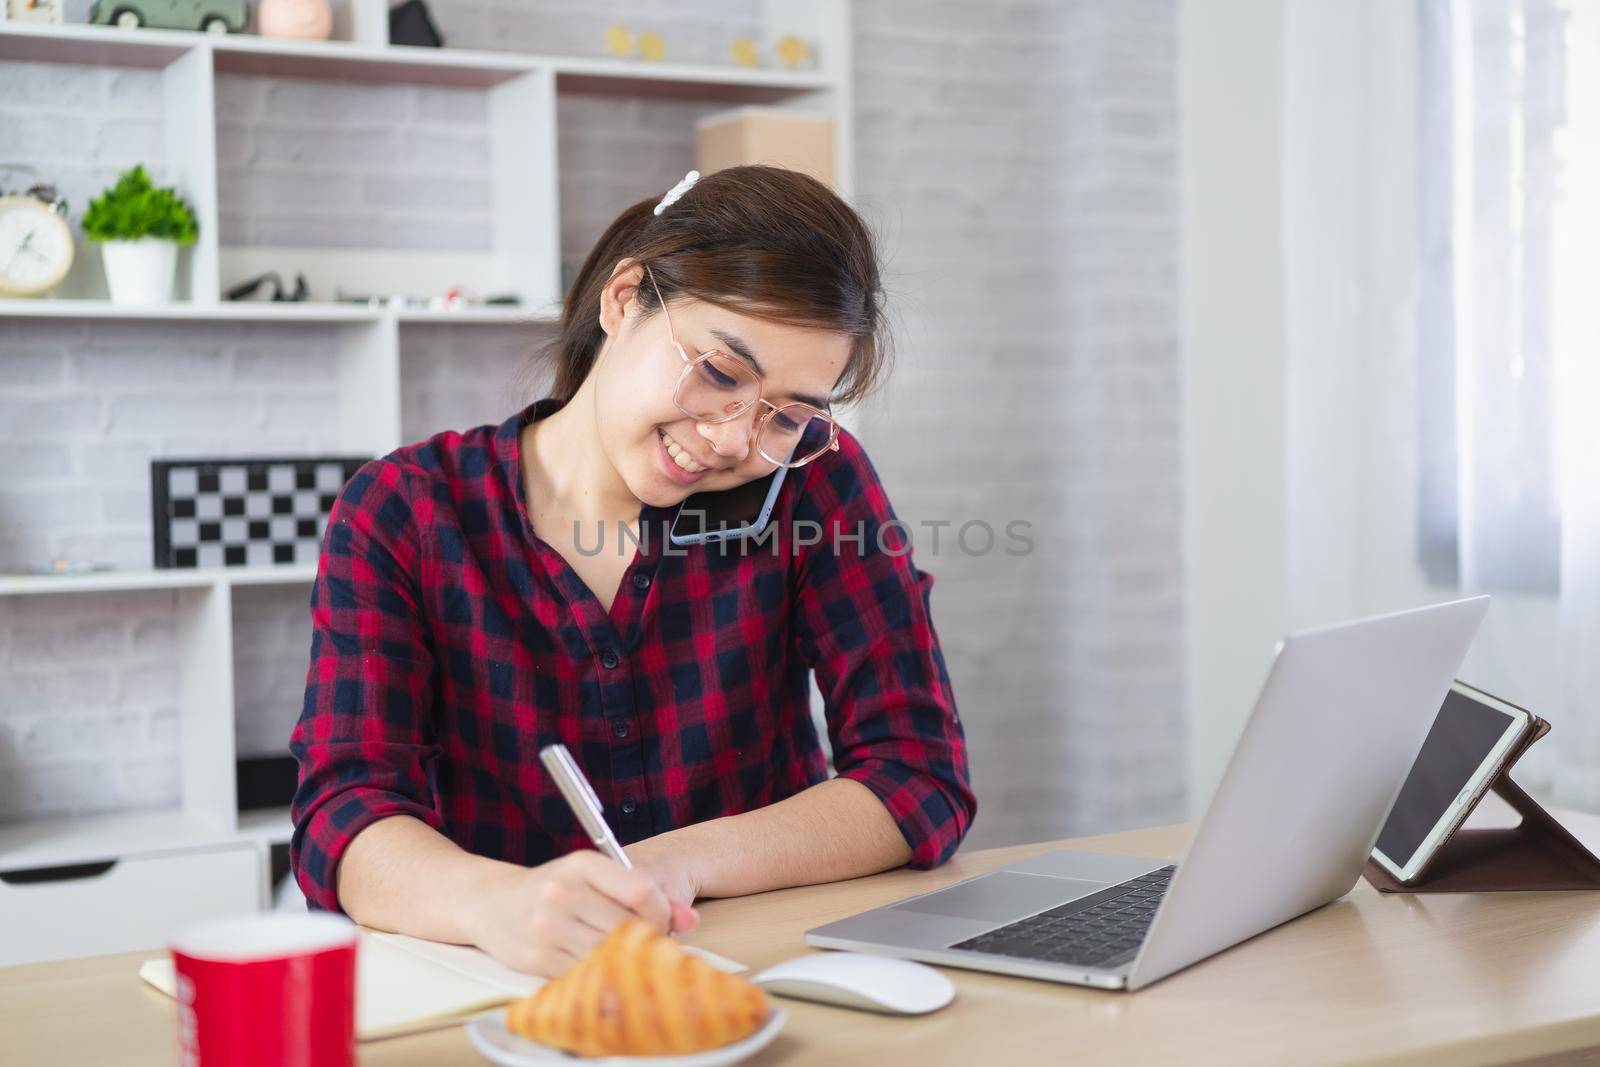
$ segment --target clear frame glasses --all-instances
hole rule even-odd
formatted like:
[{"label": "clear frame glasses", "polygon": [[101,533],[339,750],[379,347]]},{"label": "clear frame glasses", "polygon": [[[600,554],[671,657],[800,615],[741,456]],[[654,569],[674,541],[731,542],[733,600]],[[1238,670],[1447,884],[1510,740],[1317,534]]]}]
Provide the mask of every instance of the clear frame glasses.
[{"label": "clear frame glasses", "polygon": [[762,457],[777,465],[793,468],[802,466],[829,450],[837,451],[840,428],[829,413],[800,401],[776,406],[762,396],[760,379],[743,360],[712,348],[692,359],[678,340],[667,307],[647,265],[645,270],[665,316],[671,342],[685,364],[674,389],[674,401],[679,410],[694,420],[716,424],[736,419],[758,404],[766,408],[753,422],[751,432],[752,444]]}]

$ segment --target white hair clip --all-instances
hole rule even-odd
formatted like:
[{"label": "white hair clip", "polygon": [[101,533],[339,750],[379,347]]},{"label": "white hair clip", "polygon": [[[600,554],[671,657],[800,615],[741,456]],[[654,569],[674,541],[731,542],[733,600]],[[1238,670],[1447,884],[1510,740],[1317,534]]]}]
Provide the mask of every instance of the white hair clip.
[{"label": "white hair clip", "polygon": [[659,215],[668,207],[674,203],[689,189],[694,185],[700,176],[700,171],[691,169],[686,176],[664,195],[654,209],[654,214]]}]

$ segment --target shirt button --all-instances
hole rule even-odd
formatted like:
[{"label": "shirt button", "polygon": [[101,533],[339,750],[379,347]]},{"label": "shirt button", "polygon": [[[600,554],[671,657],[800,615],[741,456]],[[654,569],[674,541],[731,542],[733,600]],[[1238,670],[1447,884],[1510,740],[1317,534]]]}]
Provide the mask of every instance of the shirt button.
[{"label": "shirt button", "polygon": [[615,668],[619,662],[619,657],[613,649],[607,648],[601,652],[601,662],[608,669]]},{"label": "shirt button", "polygon": [[620,806],[623,814],[633,814],[637,809],[638,805],[637,800],[630,795],[623,798]]},{"label": "shirt button", "polygon": [[642,591],[647,590],[651,583],[651,576],[642,572],[635,575],[633,579],[633,584],[636,590]]},{"label": "shirt button", "polygon": [[626,720],[618,718],[612,721],[612,727],[614,735],[618,738],[627,738],[630,728]]}]

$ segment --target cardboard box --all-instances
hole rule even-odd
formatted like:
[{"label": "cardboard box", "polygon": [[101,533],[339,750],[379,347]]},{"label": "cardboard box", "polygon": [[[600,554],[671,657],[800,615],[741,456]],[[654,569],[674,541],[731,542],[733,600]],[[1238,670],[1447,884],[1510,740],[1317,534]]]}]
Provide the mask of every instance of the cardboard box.
[{"label": "cardboard box", "polygon": [[835,138],[833,121],[826,115],[768,107],[746,106],[705,116],[697,122],[697,167],[704,175],[729,166],[752,164],[771,164],[806,173],[833,188],[835,176]]}]

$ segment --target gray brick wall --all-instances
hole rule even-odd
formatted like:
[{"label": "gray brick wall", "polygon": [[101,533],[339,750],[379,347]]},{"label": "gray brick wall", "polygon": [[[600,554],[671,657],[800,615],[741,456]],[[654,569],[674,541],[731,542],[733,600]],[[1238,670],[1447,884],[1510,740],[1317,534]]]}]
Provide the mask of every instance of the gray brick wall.
[{"label": "gray brick wall", "polygon": [[225,75],[217,77],[216,98],[220,241],[225,246],[345,247],[469,251],[488,251],[493,247],[488,160],[487,98],[483,90],[441,87],[372,85]]},{"label": "gray brick wall", "polygon": [[301,706],[309,659],[309,585],[236,587],[233,593],[233,610],[236,747],[240,756],[282,755]]},{"label": "gray brick wall", "polygon": [[543,395],[547,391],[549,375],[529,363],[534,352],[551,335],[549,326],[469,326],[447,325],[406,326],[401,335],[402,438],[414,442],[446,429],[463,430],[488,422],[501,422],[521,406],[520,399]]},{"label": "gray brick wall", "polygon": [[132,591],[119,593],[37,597],[0,597],[0,812],[11,818],[41,815],[63,815],[175,805],[179,796],[175,654],[175,594],[169,591]]},{"label": "gray brick wall", "polygon": [[558,151],[561,159],[562,259],[565,272],[575,271],[595,241],[623,207],[645,197],[664,194],[695,164],[694,127],[698,116],[723,109],[718,105],[672,100],[650,100],[564,93],[558,100]]},{"label": "gray brick wall", "polygon": [[919,564],[936,575],[933,608],[968,735],[981,808],[969,848],[1183,818],[1185,742],[1181,714],[1181,681],[1176,38],[1173,3],[941,4],[881,0],[857,5],[855,34],[859,202],[885,233],[894,303],[903,322],[900,364],[889,394],[860,413],[865,439],[902,518],[911,522],[1028,519],[1037,548],[1030,556],[930,554],[931,537],[918,536]]},{"label": "gray brick wall", "polygon": [[105,560],[123,567],[150,567],[152,557],[148,462],[154,456],[205,455],[336,449],[336,388],[327,376],[339,350],[333,327],[195,323],[30,321],[0,319],[0,433],[9,461],[0,482],[0,567],[16,568],[57,555]]},{"label": "gray brick wall", "polygon": [[[936,574],[935,614],[969,735],[982,810],[971,844],[988,845],[1183,817],[1181,689],[1176,24],[1172,0],[1063,4],[1014,1],[987,5],[863,0],[856,7],[858,202],[883,235],[902,361],[887,396],[853,415],[904,520],[1032,521],[1033,554],[967,556],[918,536],[920,565]],[[0,479],[0,564],[57,553],[100,554],[138,566],[149,561],[145,462],[152,451],[322,448],[332,388],[316,386],[334,342],[330,328],[0,323],[0,434],[11,462]],[[409,228],[408,247],[474,248],[488,222],[469,195],[442,216],[437,195],[463,176],[427,157],[429,139],[450,137],[469,160],[484,136],[481,92],[307,85],[228,76],[218,88],[225,241],[312,244],[329,211],[354,219],[339,239],[380,248]],[[0,818],[172,803],[176,796],[174,713],[160,642],[172,638],[172,594],[0,601]],[[576,261],[620,206],[670,186],[693,162],[689,133],[706,104],[569,96],[560,101],[564,260]],[[407,326],[402,332],[402,423],[405,439],[501,418],[540,383],[520,371],[540,329]],[[578,4],[444,1],[431,5],[452,43],[599,54],[599,34],[609,22],[664,32],[672,59],[716,61],[753,5],[704,0],[672,9],[682,28],[642,1],[596,14]],[[304,589],[243,590],[235,599],[240,750],[269,749],[297,714],[305,666]],[[32,120],[41,88],[0,94],[0,124],[21,129],[89,193],[132,157],[89,102],[130,118],[159,91],[146,74],[49,67],[66,83],[46,112],[74,123],[75,140]],[[286,181],[302,174],[319,197],[307,210]],[[714,42],[689,53],[696,21],[714,25]],[[0,64],[0,85],[27,79],[17,64]],[[414,186],[389,182],[396,171],[423,176]],[[73,146],[97,144],[91,168]]]}]

